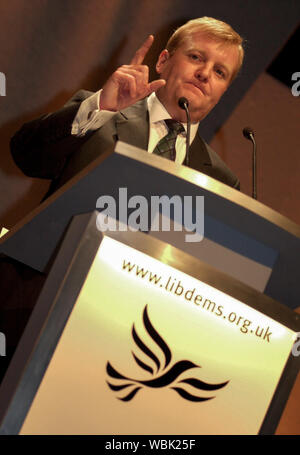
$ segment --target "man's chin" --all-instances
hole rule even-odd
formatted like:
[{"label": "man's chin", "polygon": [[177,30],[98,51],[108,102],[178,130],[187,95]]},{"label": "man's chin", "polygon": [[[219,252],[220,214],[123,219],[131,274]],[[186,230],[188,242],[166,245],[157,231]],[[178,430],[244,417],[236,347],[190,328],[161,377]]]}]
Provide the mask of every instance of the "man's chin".
[{"label": "man's chin", "polygon": [[[203,109],[205,104],[206,104],[203,93],[198,90],[197,88],[198,92],[186,90],[182,91],[182,92],[178,98],[179,99],[180,97],[184,97],[188,100],[189,106],[189,110],[194,112],[199,111],[203,111],[206,109]],[[198,94],[202,93],[201,94],[201,95]]]},{"label": "man's chin", "polygon": [[202,108],[201,110],[201,107],[193,105],[193,103],[190,103],[189,110],[191,121],[193,123],[197,123],[201,121],[209,114],[210,110],[205,110]]}]

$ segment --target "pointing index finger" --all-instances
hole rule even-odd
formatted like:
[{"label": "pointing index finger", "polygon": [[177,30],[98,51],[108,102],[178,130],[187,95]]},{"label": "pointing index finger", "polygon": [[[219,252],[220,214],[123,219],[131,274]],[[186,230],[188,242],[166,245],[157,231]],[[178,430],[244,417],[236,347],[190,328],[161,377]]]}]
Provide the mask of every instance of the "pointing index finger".
[{"label": "pointing index finger", "polygon": [[150,48],[151,47],[154,40],[154,36],[153,35],[149,35],[145,42],[142,45],[136,52],[130,63],[132,65],[140,65],[142,64],[145,57]]}]

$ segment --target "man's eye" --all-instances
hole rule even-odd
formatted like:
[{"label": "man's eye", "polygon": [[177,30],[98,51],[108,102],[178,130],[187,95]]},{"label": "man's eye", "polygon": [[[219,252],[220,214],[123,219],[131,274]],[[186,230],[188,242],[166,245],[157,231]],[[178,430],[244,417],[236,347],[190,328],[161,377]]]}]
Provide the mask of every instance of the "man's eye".
[{"label": "man's eye", "polygon": [[195,54],[190,54],[190,57],[191,59],[197,61],[195,60],[199,60],[200,62],[201,58],[199,55]]},{"label": "man's eye", "polygon": [[216,69],[216,73],[222,78],[225,79],[226,77],[226,75],[224,71],[220,69]]}]

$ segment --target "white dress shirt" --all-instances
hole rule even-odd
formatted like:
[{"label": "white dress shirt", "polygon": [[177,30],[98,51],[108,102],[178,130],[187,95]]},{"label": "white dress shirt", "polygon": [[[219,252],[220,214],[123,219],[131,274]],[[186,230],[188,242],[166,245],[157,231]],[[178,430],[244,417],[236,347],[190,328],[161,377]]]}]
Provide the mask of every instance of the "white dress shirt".
[{"label": "white dress shirt", "polygon": [[[113,112],[99,109],[101,94],[101,90],[100,90],[82,102],[77,114],[72,125],[72,135],[83,136],[89,131],[97,130],[114,116],[117,112]],[[171,116],[160,101],[154,92],[147,98],[150,126],[149,131],[148,152],[152,153],[160,139],[164,137],[168,132],[168,128],[163,120],[171,118]],[[175,163],[182,164],[185,158],[186,150],[186,131],[187,125],[183,123],[185,130],[184,132],[178,135],[175,146],[176,150],[176,156]],[[196,136],[199,123],[191,124],[190,137],[190,145]]]}]

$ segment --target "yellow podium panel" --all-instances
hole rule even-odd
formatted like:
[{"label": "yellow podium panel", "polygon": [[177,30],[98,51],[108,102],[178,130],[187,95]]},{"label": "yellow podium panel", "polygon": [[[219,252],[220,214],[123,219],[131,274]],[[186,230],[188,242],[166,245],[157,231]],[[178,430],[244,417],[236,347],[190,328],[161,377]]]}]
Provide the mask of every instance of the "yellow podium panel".
[{"label": "yellow podium panel", "polygon": [[[247,288],[237,283],[231,289],[245,288],[244,299],[238,298],[214,285],[214,279],[207,280],[213,273],[193,257],[192,264],[188,263],[187,255],[166,244],[160,246],[160,254],[154,257],[110,236],[104,236],[89,272],[22,426],[20,434],[104,434],[108,435],[143,434],[255,434],[259,433],[288,360],[296,337],[295,331],[262,311],[248,304]],[[271,299],[262,296],[268,304]],[[148,237],[138,232],[137,236]]]}]

